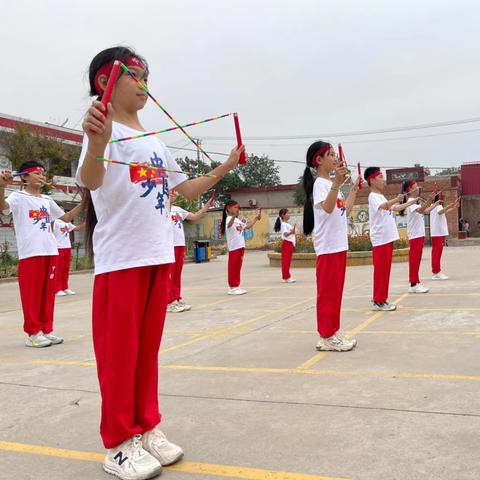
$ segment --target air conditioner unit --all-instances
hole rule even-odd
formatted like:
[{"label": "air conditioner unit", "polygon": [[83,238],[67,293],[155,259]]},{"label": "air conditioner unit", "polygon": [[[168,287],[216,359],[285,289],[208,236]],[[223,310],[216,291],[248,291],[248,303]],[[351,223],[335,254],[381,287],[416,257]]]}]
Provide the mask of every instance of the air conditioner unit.
[{"label": "air conditioner unit", "polygon": [[248,201],[250,206],[253,207],[257,206],[257,200],[255,199],[249,199]]}]

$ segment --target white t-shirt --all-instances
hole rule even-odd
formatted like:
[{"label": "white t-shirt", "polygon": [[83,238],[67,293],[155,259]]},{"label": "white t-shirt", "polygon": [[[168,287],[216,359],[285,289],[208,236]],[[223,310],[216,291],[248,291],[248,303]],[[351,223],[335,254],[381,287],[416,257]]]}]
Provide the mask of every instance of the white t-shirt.
[{"label": "white t-shirt", "polygon": [[445,213],[440,214],[439,211],[443,209],[443,206],[437,205],[430,213],[430,236],[448,236],[449,234],[447,220]]},{"label": "white t-shirt", "polygon": [[325,211],[321,205],[328,195],[332,186],[332,181],[321,178],[317,178],[314,183],[313,192],[314,216],[314,229],[312,233],[314,248],[317,255],[336,253],[348,250],[348,225],[345,201],[342,191],[338,191],[336,205],[333,211],[329,214]]},{"label": "white t-shirt", "polygon": [[411,240],[418,238],[425,237],[424,215],[415,212],[421,207],[417,204],[413,204],[407,208],[407,231],[408,239]]},{"label": "white t-shirt", "polygon": [[70,233],[72,231],[75,229],[75,225],[71,223],[67,223],[60,220],[56,220],[53,225],[53,231],[57,244],[57,248],[71,248]]},{"label": "white t-shirt", "polygon": [[51,222],[66,214],[51,198],[45,195],[38,197],[23,191],[11,193],[6,200],[10,208],[4,211],[5,214],[12,213],[16,237],[19,260],[36,256],[41,256],[58,255],[57,245],[56,240],[52,232]]},{"label": "white t-shirt", "polygon": [[226,234],[228,250],[231,251],[246,247],[245,245],[244,231],[246,227],[246,220],[244,219],[241,220],[236,217],[231,227],[227,227],[232,217],[227,215],[226,224]]},{"label": "white t-shirt", "polygon": [[[104,163],[105,173],[102,186],[91,193],[98,222],[94,229],[93,244],[95,267],[95,274],[145,266],[174,263],[173,236],[173,225],[170,214],[169,190],[184,182],[187,178],[185,174],[177,172],[181,170],[163,143],[153,135],[139,139],[109,144],[104,154],[105,158],[131,163],[135,162],[158,167],[158,170]],[[112,138],[119,138],[143,133],[113,121],[112,128]],[[82,185],[81,176],[81,169],[87,150],[88,138],[85,134],[76,177],[77,182]],[[166,172],[161,169],[176,170]]]},{"label": "white t-shirt", "polygon": [[382,194],[371,192],[368,197],[369,205],[369,213],[370,235],[371,242],[374,247],[390,243],[399,239],[399,235],[394,216],[394,213],[390,210],[385,210],[378,207],[382,204],[388,201]]},{"label": "white t-shirt", "polygon": [[286,240],[291,242],[295,247],[296,243],[296,235],[294,234],[290,235],[286,235],[291,232],[293,228],[291,225],[286,222],[281,221],[281,234],[282,240]]},{"label": "white t-shirt", "polygon": [[173,242],[174,246],[186,246],[184,228],[183,223],[189,214],[189,212],[177,206],[171,206],[171,217],[173,224]]}]

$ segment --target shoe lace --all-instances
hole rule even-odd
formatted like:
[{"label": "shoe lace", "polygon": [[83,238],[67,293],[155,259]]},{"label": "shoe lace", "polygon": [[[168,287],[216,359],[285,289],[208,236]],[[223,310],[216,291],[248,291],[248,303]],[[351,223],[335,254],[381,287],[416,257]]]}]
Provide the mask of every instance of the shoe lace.
[{"label": "shoe lace", "polygon": [[129,455],[129,459],[132,460],[139,458],[142,454],[142,440],[141,442],[142,436],[139,434],[134,436],[128,450]]}]

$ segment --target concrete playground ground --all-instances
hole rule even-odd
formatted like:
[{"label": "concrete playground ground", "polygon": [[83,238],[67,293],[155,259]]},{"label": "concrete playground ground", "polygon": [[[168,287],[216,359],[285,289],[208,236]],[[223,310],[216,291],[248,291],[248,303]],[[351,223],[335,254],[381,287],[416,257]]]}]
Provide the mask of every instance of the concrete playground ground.
[{"label": "concrete playground ground", "polygon": [[[443,262],[449,281],[435,282],[429,279],[430,250],[425,249],[421,275],[431,292],[425,295],[406,294],[408,264],[393,264],[390,300],[397,304],[397,312],[377,313],[370,311],[372,267],[348,267],[343,308],[343,330],[358,339],[357,349],[348,353],[316,353],[315,276],[314,269],[294,269],[298,284],[280,284],[280,270],[268,267],[266,252],[247,252],[242,277],[248,295],[236,297],[226,296],[226,256],[205,264],[187,264],[184,270],[184,297],[193,307],[191,313],[169,314],[159,360],[159,398],[164,417],[163,428],[170,439],[185,448],[185,460],[163,471],[162,478],[174,480],[244,479],[259,480],[389,480],[397,479],[474,480],[480,479],[480,247],[446,248]],[[100,469],[104,451],[98,433],[100,402],[90,328],[92,274],[72,275],[71,286],[78,295],[56,299],[56,332],[65,337],[65,344],[38,350],[23,347],[22,316],[17,283],[0,283],[0,477],[5,480],[21,479],[54,480],[111,478]]]}]

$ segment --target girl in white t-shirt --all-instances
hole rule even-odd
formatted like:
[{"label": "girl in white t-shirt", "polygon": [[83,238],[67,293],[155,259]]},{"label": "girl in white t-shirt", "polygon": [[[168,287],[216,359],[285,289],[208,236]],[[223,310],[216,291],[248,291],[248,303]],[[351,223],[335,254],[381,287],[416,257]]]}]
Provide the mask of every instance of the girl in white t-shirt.
[{"label": "girl in white t-shirt", "polygon": [[186,249],[185,233],[183,224],[185,220],[193,221],[200,220],[213,204],[213,198],[206,203],[201,209],[194,213],[189,212],[180,207],[173,204],[177,196],[176,190],[172,189],[170,191],[171,216],[173,227],[173,240],[175,257],[175,261],[172,265],[171,272],[171,287],[167,310],[170,313],[178,313],[191,310],[191,306],[187,304],[182,300],[181,291],[181,284],[184,261]]},{"label": "girl in white t-shirt", "polygon": [[[150,478],[160,472],[161,466],[176,462],[183,456],[182,449],[167,440],[159,428],[161,417],[158,404],[158,354],[165,320],[170,284],[170,264],[175,261],[169,195],[169,188],[176,188],[186,199],[192,199],[211,188],[224,175],[237,166],[243,147],[235,148],[226,162],[213,170],[210,175],[188,180],[164,144],[155,136],[109,144],[110,139],[134,136],[145,132],[137,114],[146,104],[148,96],[129,75],[122,73],[116,82],[111,100],[106,111],[100,101],[93,101],[83,122],[85,134],[76,180],[90,190],[91,196],[87,209],[85,238],[87,250],[93,254],[95,269],[93,300],[93,340],[102,400],[102,415],[100,431],[104,445],[108,449],[103,468],[122,479]],[[126,47],[115,47],[100,52],[91,62],[89,73],[91,95],[101,98],[116,59],[128,67],[137,80],[147,83],[148,67],[145,60]],[[105,158],[135,164],[128,166],[111,164],[98,160]]]},{"label": "girl in white t-shirt", "polygon": [[399,212],[414,204],[417,199],[401,204],[406,194],[401,194],[388,201],[383,194],[387,184],[379,167],[368,167],[363,174],[370,188],[370,193],[368,197],[369,207],[370,238],[372,245],[372,258],[374,271],[373,292],[373,303],[372,310],[377,311],[391,311],[396,310],[396,306],[388,301],[389,285],[394,243],[399,237],[394,215],[394,212]]},{"label": "girl in white t-shirt", "polygon": [[455,202],[443,207],[443,200],[440,193],[435,198],[435,202],[432,206],[430,214],[430,231],[432,244],[431,261],[433,275],[432,280],[447,280],[448,276],[441,271],[441,259],[445,240],[449,233],[446,214],[458,208],[458,204]]},{"label": "girl in white t-shirt", "polygon": [[399,214],[402,215],[406,212],[407,220],[407,234],[409,241],[409,283],[410,281],[409,293],[414,293],[419,294],[426,293],[430,290],[423,286],[420,281],[419,274],[420,267],[423,251],[425,236],[425,226],[424,215],[430,212],[429,208],[435,195],[431,195],[427,201],[421,204],[418,198],[419,190],[417,183],[413,180],[404,181],[405,194],[406,192],[408,200],[413,198],[417,201]]},{"label": "girl in white t-shirt", "polygon": [[36,160],[24,162],[17,171],[21,176],[25,190],[15,191],[5,199],[4,194],[7,183],[13,179],[10,171],[0,172],[0,210],[7,214],[12,214],[18,250],[18,280],[24,319],[24,330],[27,335],[25,346],[39,348],[62,343],[63,339],[53,334],[55,293],[58,270],[58,253],[56,241],[51,229],[51,221],[60,219],[69,223],[83,207],[83,202],[66,214],[51,197],[42,194],[42,189],[46,181],[45,167]]},{"label": "girl in white t-shirt", "polygon": [[288,222],[290,215],[288,209],[284,208],[279,211],[279,215],[274,226],[274,232],[281,232],[282,246],[281,254],[282,274],[282,280],[286,283],[295,283],[297,280],[292,279],[290,273],[290,268],[292,257],[296,242],[296,231],[295,226],[292,227]]},{"label": "girl in white t-shirt", "polygon": [[69,276],[72,251],[70,236],[71,232],[80,230],[84,228],[84,223],[77,226],[69,222],[64,222],[61,220],[56,220],[52,226],[53,233],[57,242],[58,254],[57,280],[56,295],[57,296],[75,295],[75,292],[69,288]]},{"label": "girl in white t-shirt", "polygon": [[[303,184],[306,195],[306,199],[304,207],[303,228],[305,235],[312,234],[313,243],[317,257],[316,264],[317,292],[317,327],[320,339],[316,346],[318,351],[348,351],[353,349],[356,344],[356,339],[348,339],[339,332],[340,325],[341,305],[345,278],[348,246],[348,216],[354,205],[360,179],[353,185],[346,201],[340,189],[347,177],[348,170],[344,164],[337,164],[337,157],[333,147],[328,143],[319,140],[309,147],[306,158],[306,166],[303,177]],[[316,180],[314,181],[312,170],[316,172]],[[331,180],[331,172],[335,172],[335,178]]]},{"label": "girl in white t-shirt", "polygon": [[257,221],[261,219],[261,210],[253,220],[249,221],[244,218],[239,220],[240,206],[235,200],[228,200],[225,204],[222,215],[221,231],[223,236],[226,236],[229,254],[228,261],[228,273],[229,295],[241,295],[248,292],[240,288],[241,278],[241,271],[245,250],[245,245],[244,230],[253,227]]}]

